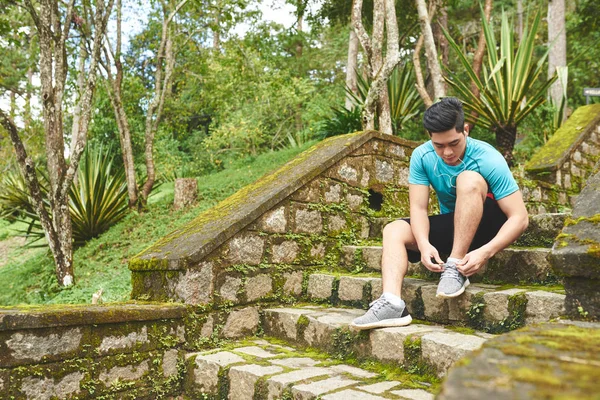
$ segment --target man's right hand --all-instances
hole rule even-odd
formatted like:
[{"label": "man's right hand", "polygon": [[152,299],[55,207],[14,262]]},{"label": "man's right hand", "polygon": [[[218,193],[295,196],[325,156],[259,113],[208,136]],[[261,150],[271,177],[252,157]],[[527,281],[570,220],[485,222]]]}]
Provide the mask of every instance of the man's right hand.
[{"label": "man's right hand", "polygon": [[429,243],[428,244],[419,248],[421,255],[421,261],[424,266],[428,269],[434,272],[443,272],[443,263],[436,248]]}]

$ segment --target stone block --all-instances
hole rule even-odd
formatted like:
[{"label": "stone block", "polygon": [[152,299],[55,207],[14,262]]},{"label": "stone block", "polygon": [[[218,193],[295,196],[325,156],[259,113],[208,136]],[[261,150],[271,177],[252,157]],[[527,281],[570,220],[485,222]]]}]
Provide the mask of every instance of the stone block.
[{"label": "stone block", "polygon": [[[519,237],[515,243],[517,246],[540,247],[551,247],[556,237],[562,229],[567,215],[566,213],[548,213],[546,214],[539,214],[530,216],[529,221],[529,225],[525,232]],[[561,192],[559,194],[559,202],[566,203],[565,193]],[[561,202],[560,198],[561,193],[563,198]]]},{"label": "stone block", "polygon": [[385,398],[383,397],[365,393],[357,390],[350,389],[346,389],[341,391],[326,395],[321,398],[324,400],[385,400]]},{"label": "stone block", "polygon": [[338,328],[345,328],[356,318],[364,314],[364,310],[352,309],[329,309],[325,312],[316,312],[308,316],[308,324],[304,330],[303,335],[304,341],[310,346],[321,347],[327,349],[331,348],[333,341],[333,335],[336,334]]},{"label": "stone block", "polygon": [[375,179],[380,183],[387,183],[392,181],[394,177],[394,170],[393,165],[391,161],[379,159],[375,159]]},{"label": "stone block", "polygon": [[177,280],[168,280],[169,292],[173,294],[170,296],[173,300],[193,305],[205,304],[211,302],[214,285],[214,281],[213,266],[212,262],[203,262],[197,267],[183,271],[178,274]]},{"label": "stone block", "polygon": [[325,244],[320,242],[318,243],[313,243],[309,253],[311,258],[312,259],[317,262],[323,260],[325,256],[326,248]]},{"label": "stone block", "polygon": [[344,216],[336,213],[337,214],[327,214],[327,229],[329,236],[338,234],[343,231],[348,229],[346,220]]},{"label": "stone block", "polygon": [[437,289],[437,284],[429,284],[421,287],[421,296],[424,307],[424,314],[427,321],[444,322],[449,321],[449,307],[446,299],[436,297]]},{"label": "stone block", "polygon": [[328,171],[327,175],[333,178],[338,179],[351,185],[357,186],[359,181],[359,168],[354,161],[354,159],[344,159]]},{"label": "stone block", "polygon": [[316,210],[311,210],[307,208],[298,206],[294,208],[294,233],[310,233],[308,234],[321,233],[323,230],[323,219],[320,211]]},{"label": "stone block", "polygon": [[358,193],[348,192],[346,196],[346,201],[351,211],[357,212],[361,210],[362,205],[364,201],[364,197],[362,194]]},{"label": "stone block", "polygon": [[405,278],[403,282],[402,291],[401,297],[405,302],[409,311],[414,318],[424,318],[424,305],[423,300],[421,294],[421,288],[426,285],[431,285],[431,283],[427,281],[419,279],[409,278]]},{"label": "stone block", "polygon": [[451,332],[435,332],[426,334],[421,338],[421,350],[423,360],[433,367],[437,372],[439,376],[443,376],[449,367],[461,358],[473,351],[479,349],[485,341],[485,339],[472,335],[467,335]]},{"label": "stone block", "polygon": [[342,246],[342,252],[341,263],[349,270],[355,270],[358,266],[362,265],[369,271],[381,271],[382,246]]},{"label": "stone block", "polygon": [[381,278],[375,278],[371,279],[371,292],[370,301],[372,301],[381,297],[382,293],[383,293],[382,280]]},{"label": "stone block", "polygon": [[285,295],[296,296],[296,297],[301,295],[302,291],[303,273],[300,271],[296,271],[294,272],[287,272],[283,274],[284,283],[283,288],[283,292]]},{"label": "stone block", "polygon": [[318,178],[309,183],[299,189],[293,194],[290,197],[291,200],[306,203],[318,203],[320,199],[321,191],[321,182]]},{"label": "stone block", "polygon": [[260,347],[256,346],[247,346],[236,348],[231,350],[237,353],[242,353],[254,357],[266,359],[278,356],[276,355],[278,354],[267,351]]},{"label": "stone block", "polygon": [[84,337],[89,334],[90,327],[56,327],[58,328],[29,330],[8,331],[0,332],[0,367],[9,367],[34,363],[54,361],[71,358],[75,358],[82,350],[82,346],[84,343]]},{"label": "stone block", "polygon": [[286,233],[288,225],[287,210],[287,206],[280,206],[272,210],[267,212],[260,218],[259,227],[261,231],[272,233]]},{"label": "stone block", "polygon": [[524,290],[520,289],[509,289],[507,290],[497,291],[486,293],[484,294],[483,299],[485,303],[484,314],[484,319],[489,322],[500,322],[509,317],[510,317],[509,304],[509,299],[510,297],[520,293],[524,293]]},{"label": "stone block", "polygon": [[525,293],[527,301],[525,323],[529,324],[548,321],[551,319],[556,318],[565,314],[565,295],[542,291],[534,291]]},{"label": "stone block", "polygon": [[229,378],[229,390],[228,399],[233,400],[253,400],[255,392],[255,385],[259,378],[269,375],[276,374],[283,371],[283,368],[276,366],[264,366],[252,364],[248,365],[236,366],[230,368],[228,376]]},{"label": "stone block", "polygon": [[387,224],[391,222],[391,218],[385,217],[378,217],[371,220],[369,236],[371,238],[382,238],[382,235],[383,229]]},{"label": "stone block", "polygon": [[261,236],[250,234],[242,234],[231,239],[228,245],[228,251],[227,260],[231,265],[240,264],[257,265],[261,263],[265,245],[265,241]]},{"label": "stone block", "polygon": [[427,333],[444,330],[443,328],[432,325],[431,326],[414,324],[404,327],[400,327],[377,329],[370,332],[370,343],[372,356],[378,360],[387,362],[391,361],[400,363],[401,364],[405,362],[404,357],[404,343],[406,339],[420,337]]},{"label": "stone block", "polygon": [[369,238],[370,230],[370,225],[368,219],[362,215],[353,213],[351,217],[356,227],[357,232],[360,239],[366,240]]},{"label": "stone block", "polygon": [[[291,357],[293,358],[274,359],[270,361],[272,364],[281,366],[292,369],[304,369],[308,367],[313,367],[321,362],[307,357]],[[278,375],[278,377],[282,377],[283,375]]]},{"label": "stone block", "polygon": [[299,318],[303,315],[312,313],[313,311],[304,309],[282,308],[277,308],[273,309],[264,309],[264,320],[263,327],[267,335],[288,339],[293,341],[297,340],[297,325]]},{"label": "stone block", "polygon": [[272,285],[272,279],[269,275],[265,274],[261,274],[256,276],[248,278],[245,284],[246,301],[252,302],[257,300],[265,296],[271,292],[273,288]]},{"label": "stone block", "polygon": [[229,339],[238,338],[255,334],[258,328],[259,322],[259,318],[258,309],[254,307],[249,307],[240,310],[232,311],[229,315],[223,329],[223,336]]},{"label": "stone block", "polygon": [[472,278],[473,283],[484,279],[488,282],[503,283],[541,283],[556,279],[552,271],[551,266],[547,258],[551,249],[541,248],[530,248],[526,249],[516,248],[506,248],[497,254],[488,261],[484,268]]},{"label": "stone block", "polygon": [[238,302],[238,292],[242,284],[242,279],[232,276],[226,276],[225,281],[221,287],[219,293],[222,300],[230,301],[234,302]]},{"label": "stone block", "polygon": [[162,371],[164,378],[170,378],[176,376],[178,373],[178,363],[180,359],[178,350],[172,349],[164,352],[162,359]]},{"label": "stone block", "polygon": [[144,376],[149,374],[150,370],[150,360],[146,359],[138,363],[130,363],[123,365],[117,365],[100,371],[98,378],[106,388],[111,388],[125,382],[141,383],[140,380]]},{"label": "stone block", "polygon": [[[360,301],[364,298],[363,293],[364,295],[365,286],[371,282],[371,278],[362,278],[356,277],[342,276],[340,279],[338,294],[339,299],[343,301]],[[367,300],[370,296],[370,289],[366,296]]]},{"label": "stone block", "polygon": [[295,262],[300,250],[298,243],[292,240],[287,240],[289,241],[284,241],[278,244],[273,244],[272,249],[272,262],[276,264],[291,264]]},{"label": "stone block", "polygon": [[241,363],[245,361],[242,357],[230,352],[220,352],[212,354],[204,355],[197,353],[191,354],[189,358],[193,360],[193,364],[187,369],[192,372],[186,383],[186,388],[193,388],[194,391],[207,394],[216,394],[218,389],[219,377],[219,372],[221,368],[234,364]]},{"label": "stone block", "polygon": [[367,371],[363,369],[347,365],[342,364],[334,365],[328,368],[338,374],[343,374],[350,375],[356,378],[368,379],[373,378],[377,376],[377,374]]},{"label": "stone block", "polygon": [[409,183],[408,181],[409,173],[409,169],[406,167],[400,167],[402,168],[398,168],[396,173],[397,175],[397,184],[400,186],[408,187]]},{"label": "stone block", "polygon": [[94,336],[98,338],[102,338],[100,345],[96,349],[100,356],[123,353],[129,353],[135,350],[139,351],[141,350],[146,351],[154,348],[157,346],[150,346],[150,342],[148,332],[148,327],[146,323],[138,324],[133,323],[129,324],[118,324],[102,325],[93,329]]},{"label": "stone block", "polygon": [[324,199],[326,203],[338,203],[342,200],[343,190],[341,184],[335,183],[328,183],[324,189]]},{"label": "stone block", "polygon": [[359,382],[338,376],[306,384],[296,385],[291,389],[295,400],[312,400],[317,398],[317,397],[344,387],[350,386]]},{"label": "stone block", "polygon": [[333,284],[335,280],[334,276],[322,274],[312,274],[309,276],[308,289],[308,296],[313,300],[324,300],[328,299],[332,296],[333,290]]},{"label": "stone block", "polygon": [[309,367],[274,376],[267,380],[267,392],[268,390],[267,399],[269,400],[280,399],[285,389],[296,383],[305,381],[313,378],[330,375],[332,372],[325,368]]}]

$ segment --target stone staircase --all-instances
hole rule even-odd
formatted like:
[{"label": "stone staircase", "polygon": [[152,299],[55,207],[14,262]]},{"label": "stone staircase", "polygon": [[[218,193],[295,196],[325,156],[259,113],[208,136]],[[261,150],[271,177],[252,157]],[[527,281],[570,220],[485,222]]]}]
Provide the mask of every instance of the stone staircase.
[{"label": "stone staircase", "polygon": [[[424,381],[405,381],[406,374],[395,375],[386,372],[373,372],[373,368],[366,369],[353,366],[314,352],[308,353],[265,339],[258,339],[249,341],[235,343],[226,350],[217,350],[188,354],[186,361],[185,394],[194,398],[210,398],[244,400],[262,399],[329,400],[364,400],[403,399],[426,400],[435,398],[432,394],[423,388],[430,388],[432,383]],[[391,377],[402,377],[403,381],[388,379]]]},{"label": "stone staircase", "polygon": [[[409,273],[420,278],[405,278],[402,295],[414,319],[410,326],[358,332],[349,328],[350,321],[364,313],[370,301],[380,296],[382,289],[380,273],[381,246],[343,246],[339,271],[314,271],[306,277],[302,300],[308,301],[291,307],[265,308],[261,314],[261,325],[264,338],[234,343],[225,348],[188,354],[186,364],[185,392],[189,395],[209,395],[216,398],[245,399],[432,399],[440,379],[452,365],[497,335],[526,325],[558,318],[564,314],[564,295],[546,260],[550,245],[564,224],[565,214],[548,214],[531,217],[530,227],[517,244],[497,255],[467,289],[464,295],[454,299],[435,298],[437,279],[418,264],[411,265]],[[409,383],[401,378],[395,380],[380,372],[391,368],[416,374]],[[377,240],[386,219],[373,219],[370,229],[370,240]],[[313,358],[315,350],[321,356]],[[366,369],[356,365],[372,367]]]}]

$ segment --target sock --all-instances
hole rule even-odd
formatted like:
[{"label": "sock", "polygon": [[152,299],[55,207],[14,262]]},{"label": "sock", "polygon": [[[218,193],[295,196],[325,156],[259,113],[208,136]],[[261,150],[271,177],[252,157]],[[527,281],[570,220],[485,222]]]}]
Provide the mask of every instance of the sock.
[{"label": "sock", "polygon": [[460,260],[460,259],[449,257],[446,262],[448,264],[452,264],[456,265]]},{"label": "sock", "polygon": [[384,298],[392,304],[396,306],[403,307],[405,304],[403,300],[401,298],[394,294],[388,292],[384,292],[382,295],[383,299]]}]

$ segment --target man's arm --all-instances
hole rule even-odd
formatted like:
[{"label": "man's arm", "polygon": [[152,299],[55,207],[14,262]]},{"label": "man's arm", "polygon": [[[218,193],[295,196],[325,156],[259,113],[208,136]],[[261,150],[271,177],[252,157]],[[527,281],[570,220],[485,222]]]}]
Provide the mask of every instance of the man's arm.
[{"label": "man's arm", "polygon": [[510,195],[498,201],[499,207],[507,217],[507,220],[493,239],[483,246],[468,253],[459,264],[458,268],[464,276],[469,276],[477,272],[484,263],[497,253],[507,247],[517,239],[524,231],[527,227],[529,222],[527,211],[520,191],[516,191]]},{"label": "man's arm", "polygon": [[[421,262],[429,269],[435,272],[440,272],[442,269],[441,264],[443,264],[438,252],[429,242],[429,230],[430,228],[428,216],[429,190],[429,186],[416,184],[409,184],[410,220],[410,225],[418,247],[421,254]],[[431,261],[432,258],[435,259],[436,263]]]}]

